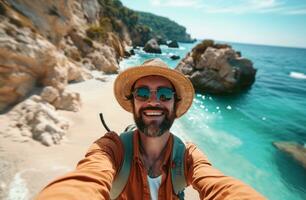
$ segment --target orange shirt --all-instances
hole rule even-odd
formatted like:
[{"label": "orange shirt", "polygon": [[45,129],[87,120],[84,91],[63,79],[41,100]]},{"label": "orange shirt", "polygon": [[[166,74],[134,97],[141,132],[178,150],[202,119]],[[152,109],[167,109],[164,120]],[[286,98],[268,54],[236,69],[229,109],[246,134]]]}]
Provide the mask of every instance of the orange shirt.
[{"label": "orange shirt", "polygon": [[[81,200],[88,199],[92,200],[105,199],[110,199],[109,194],[113,180],[122,164],[124,152],[120,137],[115,133],[111,132],[106,134],[95,142],[89,149],[85,157],[77,165],[76,170],[64,176],[59,178],[48,185],[37,195],[36,200]],[[212,167],[207,158],[194,144],[186,143],[185,162],[185,176],[188,185],[192,185],[199,193],[201,199],[217,199],[221,200],[226,199],[266,199],[249,186],[236,179],[224,175],[219,171]],[[130,175],[126,186],[118,199],[149,200],[150,196],[149,186],[147,180],[146,170],[140,158],[139,149],[139,132],[135,131],[133,137],[133,150],[134,154],[132,159]],[[170,166],[173,166],[171,158],[171,153],[173,142],[173,134],[167,142],[166,153],[161,167],[162,175],[162,179],[158,194],[158,199],[178,199],[172,188]]]}]

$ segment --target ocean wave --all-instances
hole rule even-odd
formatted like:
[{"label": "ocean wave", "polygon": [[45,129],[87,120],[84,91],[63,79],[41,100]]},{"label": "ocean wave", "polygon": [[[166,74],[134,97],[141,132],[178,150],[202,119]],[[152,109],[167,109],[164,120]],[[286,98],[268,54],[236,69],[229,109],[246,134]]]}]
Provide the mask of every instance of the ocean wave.
[{"label": "ocean wave", "polygon": [[289,76],[296,79],[306,79],[306,74],[298,72],[290,72]]},{"label": "ocean wave", "polygon": [[[217,145],[225,149],[235,149],[239,147],[243,144],[243,141],[227,132],[219,130],[216,130],[208,126],[208,124],[204,123],[202,117],[197,114],[193,114],[189,113],[187,118],[184,117],[176,122],[173,127],[172,130],[186,142],[187,141],[194,142],[201,146],[205,146],[205,144],[212,144]],[[191,136],[190,132],[194,133]]]}]

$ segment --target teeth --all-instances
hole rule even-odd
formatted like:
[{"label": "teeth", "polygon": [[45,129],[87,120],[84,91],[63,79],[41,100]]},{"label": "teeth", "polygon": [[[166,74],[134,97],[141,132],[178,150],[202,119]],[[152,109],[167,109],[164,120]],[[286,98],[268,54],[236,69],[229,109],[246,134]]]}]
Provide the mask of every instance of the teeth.
[{"label": "teeth", "polygon": [[153,116],[159,116],[163,114],[162,112],[145,112],[146,115]]}]

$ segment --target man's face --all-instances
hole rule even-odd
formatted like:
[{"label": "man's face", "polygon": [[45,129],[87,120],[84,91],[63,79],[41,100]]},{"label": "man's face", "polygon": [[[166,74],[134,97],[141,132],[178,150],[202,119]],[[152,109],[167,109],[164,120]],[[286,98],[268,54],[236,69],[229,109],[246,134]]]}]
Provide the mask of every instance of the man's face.
[{"label": "man's face", "polygon": [[[137,126],[140,131],[146,135],[152,137],[156,137],[160,136],[169,130],[172,125],[175,118],[175,112],[174,108],[175,102],[174,97],[169,100],[165,101],[163,100],[159,100],[157,96],[157,92],[151,92],[150,97],[146,100],[140,100],[134,96],[133,103],[134,109],[134,119]],[[138,88],[147,87],[151,91],[156,91],[159,89],[164,87],[174,89],[170,81],[164,77],[158,76],[146,76],[136,81],[134,86],[134,90]]]}]

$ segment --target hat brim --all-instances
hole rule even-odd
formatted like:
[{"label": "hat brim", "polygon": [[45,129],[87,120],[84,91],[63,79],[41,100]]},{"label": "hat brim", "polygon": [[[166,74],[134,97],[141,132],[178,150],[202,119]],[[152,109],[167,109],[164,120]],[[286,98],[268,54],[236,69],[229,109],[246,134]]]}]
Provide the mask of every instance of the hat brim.
[{"label": "hat brim", "polygon": [[123,108],[127,111],[133,113],[133,108],[132,101],[128,97],[130,96],[133,84],[139,79],[146,76],[155,75],[161,76],[166,78],[172,83],[175,88],[177,96],[179,100],[176,107],[176,117],[178,118],[184,114],[190,107],[192,103],[194,96],[194,89],[191,81],[180,72],[169,68],[151,65],[147,65],[145,66],[138,66],[132,67],[120,73],[117,77],[114,83],[114,93],[116,98],[118,102],[121,106]]}]

